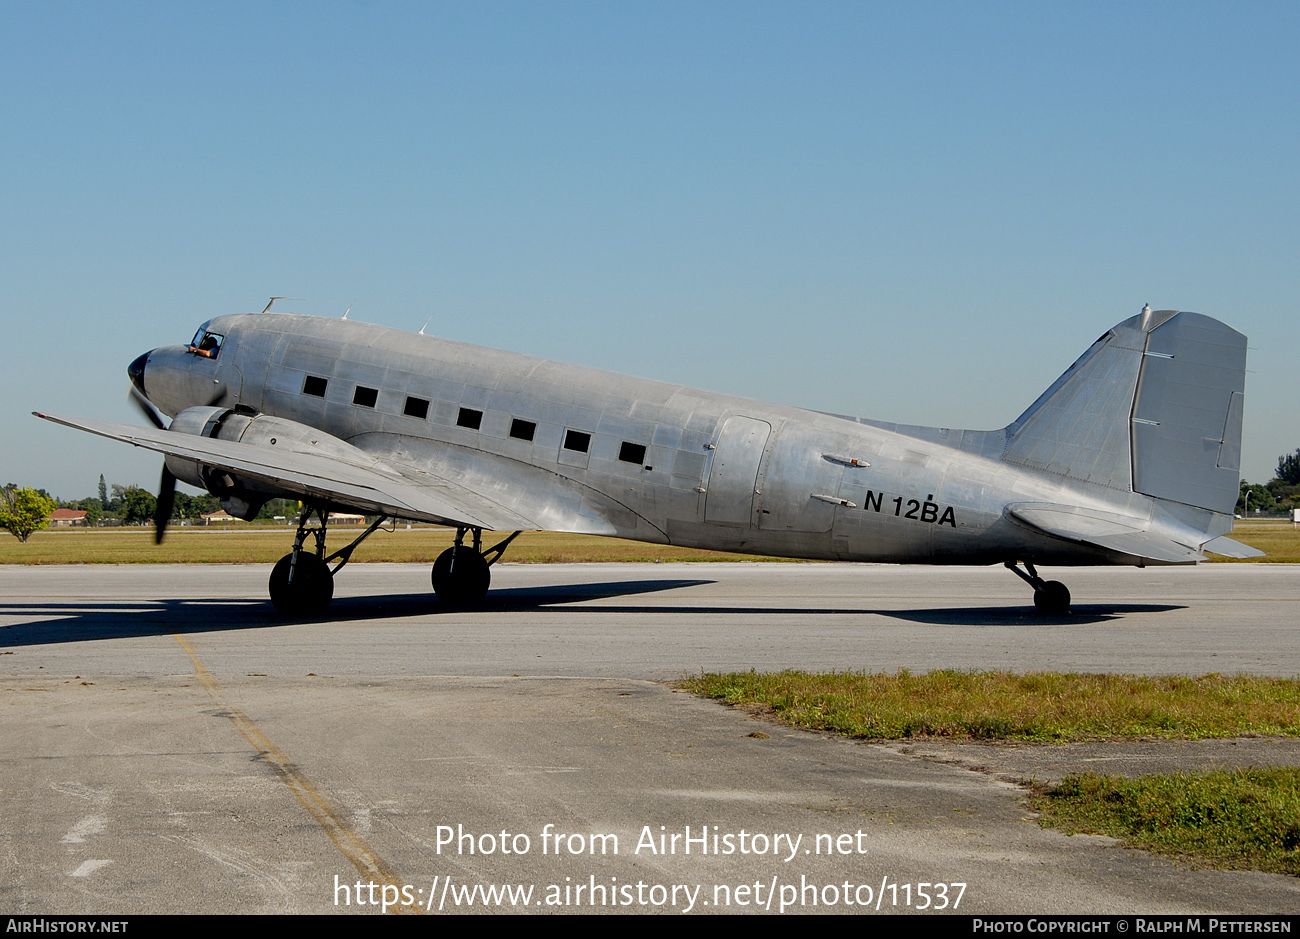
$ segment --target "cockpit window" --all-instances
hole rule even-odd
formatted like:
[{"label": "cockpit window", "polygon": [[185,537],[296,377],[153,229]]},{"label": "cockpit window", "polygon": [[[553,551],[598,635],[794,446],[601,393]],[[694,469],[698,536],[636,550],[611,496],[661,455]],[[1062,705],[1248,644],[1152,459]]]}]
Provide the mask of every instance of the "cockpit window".
[{"label": "cockpit window", "polygon": [[209,358],[216,358],[220,351],[225,336],[207,331],[205,327],[200,327],[189,346],[187,352]]}]

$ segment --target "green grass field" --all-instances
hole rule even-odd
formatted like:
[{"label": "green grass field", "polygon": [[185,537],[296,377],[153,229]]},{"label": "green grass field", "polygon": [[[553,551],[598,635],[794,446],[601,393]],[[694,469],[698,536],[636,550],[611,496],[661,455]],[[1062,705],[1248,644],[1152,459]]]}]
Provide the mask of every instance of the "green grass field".
[{"label": "green grass field", "polygon": [[809,673],[803,672],[707,674],[682,680],[679,687],[735,705],[759,705],[789,725],[867,739],[903,739],[926,737],[1064,742],[1130,737],[1194,739],[1248,735],[1300,736],[1300,681],[1249,676],[1157,677],[1087,674],[934,671],[916,675],[905,670],[897,673]]},{"label": "green grass field", "polygon": [[1272,767],[1194,774],[1151,775],[1134,779],[1086,774],[1065,777],[1058,785],[1040,790],[1031,800],[1042,825],[1069,833],[1100,834],[1118,838],[1126,845],[1220,869],[1256,870],[1300,876],[1300,768]]},{"label": "green grass field", "polygon": [[[1266,557],[1257,559],[1253,562],[1300,563],[1300,529],[1289,521],[1281,520],[1254,521],[1244,520],[1237,522],[1234,532],[1230,535],[1233,539],[1266,552]],[[1227,563],[1251,563],[1250,559],[1245,561],[1211,556],[1211,561]]]},{"label": "green grass field", "polygon": [[[262,527],[229,522],[230,529],[172,527],[161,547],[154,544],[151,528],[62,529],[34,533],[25,544],[9,536],[0,540],[0,564],[155,563],[273,563],[289,551],[294,531],[288,526]],[[531,563],[779,560],[774,558],[713,552],[672,546],[646,544],[596,536],[530,532],[522,535],[507,550],[505,561]],[[394,531],[378,531],[357,549],[353,562],[430,562],[454,540],[449,529],[418,527],[407,530],[403,524]],[[1285,522],[1242,522],[1233,537],[1269,553],[1259,561],[1300,563],[1300,531]],[[331,529],[329,548],[334,551],[355,537],[360,528]],[[502,537],[485,532],[484,544],[489,547]]]}]

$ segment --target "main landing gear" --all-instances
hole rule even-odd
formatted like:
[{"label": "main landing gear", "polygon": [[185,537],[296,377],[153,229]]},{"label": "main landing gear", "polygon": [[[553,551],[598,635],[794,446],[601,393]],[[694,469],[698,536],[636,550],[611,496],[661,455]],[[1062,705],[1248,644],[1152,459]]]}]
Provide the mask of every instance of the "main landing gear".
[{"label": "main landing gear", "polygon": [[[334,575],[347,563],[356,547],[386,520],[388,516],[381,516],[350,544],[326,557],[325,544],[328,512],[308,506],[300,513],[293,550],[278,561],[270,575],[269,590],[272,603],[280,615],[293,618],[321,616],[332,602]],[[314,536],[316,545],[314,554],[303,548],[308,535]],[[318,516],[319,525],[308,525],[313,511]],[[342,559],[331,571],[329,564],[335,559]]]},{"label": "main landing gear", "polygon": [[1016,561],[1005,561],[1006,567],[1033,587],[1035,606],[1039,614],[1046,616],[1064,616],[1070,612],[1071,597],[1068,588],[1060,581],[1044,581],[1038,574],[1033,564],[1029,562],[1023,562],[1027,572],[1020,570]]},{"label": "main landing gear", "polygon": [[[299,516],[293,550],[278,561],[271,572],[269,586],[271,600],[277,612],[286,618],[308,618],[322,615],[332,601],[334,576],[349,560],[356,547],[389,518],[382,515],[347,546],[326,557],[325,552],[328,512],[307,505]],[[455,609],[471,606],[483,601],[490,583],[490,566],[500,558],[508,546],[521,532],[517,531],[486,551],[481,548],[482,529],[457,528],[456,542],[436,559],[431,575],[433,588],[442,603]],[[305,547],[309,535],[315,540],[315,553]],[[464,544],[465,535],[472,531],[472,544]],[[317,516],[318,524],[310,524],[313,513]],[[330,564],[336,560],[340,562],[331,569]]]},{"label": "main landing gear", "polygon": [[[452,608],[462,608],[475,605],[483,600],[490,586],[490,566],[500,559],[506,548],[521,532],[517,531],[483,553],[481,546],[482,529],[458,527],[454,545],[439,555],[432,568],[431,579],[433,589],[441,602]],[[472,531],[472,545],[464,544],[465,535]]]}]

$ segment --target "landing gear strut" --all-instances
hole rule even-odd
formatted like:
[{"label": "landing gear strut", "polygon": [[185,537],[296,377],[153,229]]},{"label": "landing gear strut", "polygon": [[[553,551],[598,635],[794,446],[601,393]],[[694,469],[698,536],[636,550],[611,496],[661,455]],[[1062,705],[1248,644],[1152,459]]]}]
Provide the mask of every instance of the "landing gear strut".
[{"label": "landing gear strut", "polygon": [[[476,605],[485,597],[490,585],[490,566],[500,559],[506,548],[521,533],[517,531],[484,553],[481,546],[482,529],[458,527],[454,545],[439,555],[432,568],[431,579],[433,589],[441,602],[452,608],[461,608]],[[472,531],[472,545],[464,544],[465,535]]]},{"label": "landing gear strut", "polygon": [[1039,614],[1046,616],[1063,616],[1069,614],[1071,598],[1068,588],[1060,581],[1044,581],[1038,574],[1033,564],[1029,562],[1024,563],[1027,572],[1020,570],[1016,561],[1006,561],[1005,566],[1032,586],[1034,590],[1034,603]]},{"label": "landing gear strut", "polygon": [[[315,617],[323,614],[332,601],[334,575],[347,563],[356,547],[386,520],[387,516],[381,516],[350,544],[326,557],[325,546],[328,512],[306,505],[299,517],[293,550],[278,561],[270,574],[269,591],[271,600],[278,614],[291,618]],[[303,549],[308,534],[315,538],[316,546],[314,554]],[[313,511],[318,516],[319,525],[308,525]],[[329,563],[341,558],[340,563],[331,570]]]}]

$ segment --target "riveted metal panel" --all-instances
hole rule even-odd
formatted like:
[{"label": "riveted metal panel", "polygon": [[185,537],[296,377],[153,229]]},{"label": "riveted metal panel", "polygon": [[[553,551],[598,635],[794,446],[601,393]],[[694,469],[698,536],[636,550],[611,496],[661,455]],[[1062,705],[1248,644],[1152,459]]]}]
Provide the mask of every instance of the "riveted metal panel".
[{"label": "riveted metal panel", "polygon": [[752,520],[756,481],[762,457],[772,426],[764,421],[742,416],[731,416],[726,420],[718,437],[708,484],[705,512],[706,521],[748,525]]},{"label": "riveted metal panel", "polygon": [[[843,436],[830,434],[815,427],[787,421],[778,434],[761,487],[759,527],[766,530],[825,532],[830,530],[835,517],[836,507],[815,496],[837,497],[846,466],[828,458],[853,449],[852,442]],[[854,468],[854,473],[868,473],[870,470]]]},{"label": "riveted metal panel", "polygon": [[1130,490],[1129,418],[1142,357],[1144,338],[1135,318],[1115,327],[1098,341],[1008,429],[1009,435],[1003,461],[1123,491]]}]

